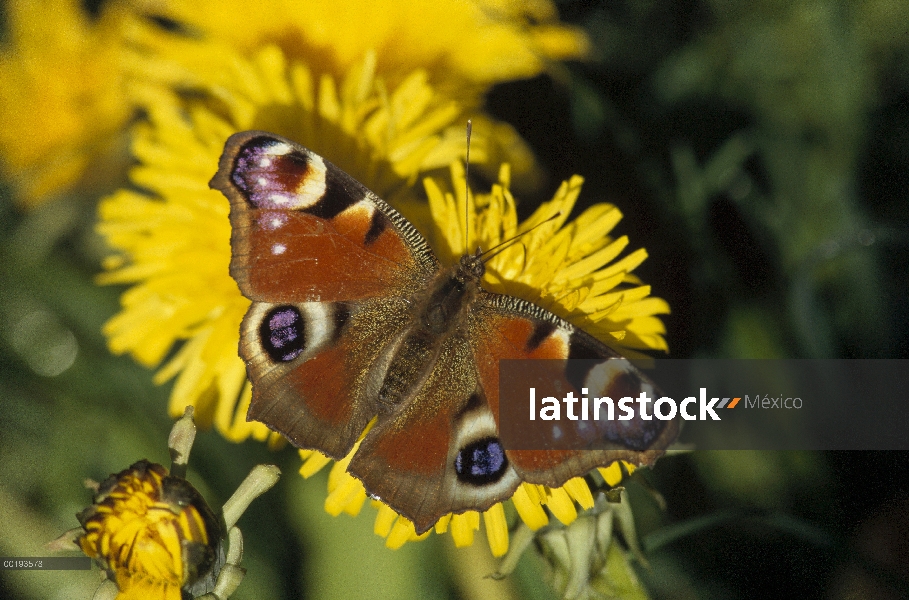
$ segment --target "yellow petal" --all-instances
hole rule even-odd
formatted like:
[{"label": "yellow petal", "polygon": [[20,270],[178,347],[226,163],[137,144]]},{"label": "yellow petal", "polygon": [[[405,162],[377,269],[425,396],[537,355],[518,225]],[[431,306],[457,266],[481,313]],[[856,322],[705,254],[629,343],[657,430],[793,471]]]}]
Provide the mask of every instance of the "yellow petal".
[{"label": "yellow petal", "polygon": [[493,556],[498,557],[504,556],[508,552],[509,533],[503,505],[498,502],[483,514],[486,533],[488,543]]},{"label": "yellow petal", "polygon": [[610,486],[615,486],[623,480],[622,464],[630,475],[636,468],[635,466],[629,463],[622,461],[621,466],[619,461],[615,461],[607,467],[602,467],[598,468],[599,473],[602,475],[606,483]]},{"label": "yellow petal", "polygon": [[397,549],[401,547],[415,535],[415,529],[412,522],[401,515],[394,524],[389,534],[386,539],[386,547],[393,549]]},{"label": "yellow petal", "polygon": [[527,525],[531,530],[535,531],[547,525],[549,521],[545,511],[542,507],[540,503],[535,490],[531,484],[522,483],[517,489],[512,498],[513,503],[520,517]]},{"label": "yellow petal", "polygon": [[309,478],[331,462],[333,462],[331,458],[319,452],[314,452],[308,456],[299,469],[299,473],[305,478]]},{"label": "yellow petal", "polygon": [[389,535],[395,522],[399,515],[392,509],[383,503],[378,503],[378,511],[374,525],[374,533],[384,538]]},{"label": "yellow petal", "polygon": [[562,523],[567,525],[573,522],[577,517],[577,511],[568,493],[563,488],[552,488],[546,503],[547,506],[556,518]]},{"label": "yellow petal", "polygon": [[439,534],[443,534],[447,531],[449,522],[450,522],[452,515],[450,514],[445,515],[437,521],[434,527],[435,532]]},{"label": "yellow petal", "polygon": [[576,477],[571,479],[564,484],[563,488],[573,500],[577,502],[584,509],[591,509],[594,505],[594,499],[591,493],[590,488],[585,479],[581,477]]},{"label": "yellow petal", "polygon": [[479,513],[475,511],[468,511],[464,513],[453,515],[451,521],[451,534],[454,540],[456,547],[465,547],[473,544],[474,535],[474,531],[479,529]]},{"label": "yellow petal", "polygon": [[324,505],[325,511],[332,516],[336,516],[345,511],[350,504],[357,502],[359,498],[363,498],[359,502],[360,506],[365,500],[366,496],[364,487],[360,481],[354,477],[345,473],[346,476],[338,486],[327,495]]},{"label": "yellow petal", "polygon": [[613,318],[619,320],[659,314],[667,314],[671,312],[670,308],[667,302],[661,298],[653,298],[642,299],[628,306],[623,306],[615,311]]}]

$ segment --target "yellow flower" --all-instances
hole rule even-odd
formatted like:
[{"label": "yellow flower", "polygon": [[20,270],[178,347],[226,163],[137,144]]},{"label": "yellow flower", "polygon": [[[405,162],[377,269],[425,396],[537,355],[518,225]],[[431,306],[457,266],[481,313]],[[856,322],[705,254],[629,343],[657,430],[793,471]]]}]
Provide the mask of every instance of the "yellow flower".
[{"label": "yellow flower", "polygon": [[[94,191],[121,174],[123,128],[142,99],[126,93],[126,88],[154,81],[179,86],[205,78],[211,64],[193,64],[194,47],[223,47],[249,58],[271,43],[278,46],[291,61],[303,61],[316,71],[342,81],[367,53],[377,51],[381,59],[375,69],[392,88],[409,80],[415,70],[423,69],[434,88],[468,106],[477,107],[486,89],[495,82],[537,75],[552,61],[586,56],[590,45],[581,30],[559,24],[554,6],[546,0],[530,2],[442,0],[434,3],[357,1],[340,4],[271,0],[252,7],[247,3],[199,2],[105,2],[93,20],[77,0],[11,1],[7,7],[9,33],[0,54],[0,155],[4,171],[14,181],[19,202],[31,206],[73,189]],[[495,129],[497,158],[508,155],[517,173],[530,174],[534,158],[509,126],[489,121],[486,129]],[[142,12],[183,24],[188,37],[150,26]]]},{"label": "yellow flower", "polygon": [[0,154],[4,169],[15,185],[18,201],[31,207],[80,183],[85,187],[109,178],[110,168],[98,166],[113,158],[116,136],[131,112],[124,95],[119,64],[119,37],[124,18],[117,8],[107,8],[93,23],[78,0],[48,0],[43,2],[16,0],[6,5],[9,28],[7,42],[0,53]]},{"label": "yellow flower", "polygon": [[342,3],[270,0],[254,4],[205,0],[173,0],[164,2],[149,2],[149,11],[183,25],[192,35],[225,42],[244,52],[251,52],[266,44],[277,44],[291,60],[304,59],[313,66],[340,79],[369,51],[376,51],[380,58],[376,68],[392,86],[402,81],[416,68],[428,69],[432,84],[463,100],[468,92],[477,100],[486,87],[498,81],[531,77],[542,72],[550,61],[584,57],[589,51],[588,38],[578,29],[559,24],[555,7],[549,0],[517,1],[511,0],[438,0],[434,2],[411,0],[352,0]]},{"label": "yellow flower", "polygon": [[[212,91],[222,84],[226,71],[212,67],[223,53],[236,53],[248,59],[268,44],[279,47],[290,62],[302,61],[313,71],[342,81],[366,54],[377,56],[374,70],[390,89],[409,82],[418,69],[437,93],[455,99],[463,108],[477,112],[489,87],[499,81],[536,76],[558,60],[586,57],[590,44],[582,30],[561,24],[552,1],[516,2],[512,0],[440,0],[434,3],[409,0],[354,0],[342,3],[272,0],[257,3],[171,0],[166,2],[152,0],[135,6],[171,23],[167,30],[133,19],[125,36],[132,51],[124,55],[124,68],[136,82],[154,82],[180,89]],[[534,189],[541,179],[532,152],[511,126],[473,113],[477,129],[476,147],[483,147],[490,164],[510,163],[517,181],[527,189]],[[462,145],[462,125],[445,130],[446,138]],[[485,168],[482,161],[476,161],[480,171]]]},{"label": "yellow flower", "polygon": [[59,549],[68,549],[71,541],[102,567],[108,577],[93,597],[121,600],[174,600],[204,596],[227,600],[242,580],[246,570],[238,566],[242,556],[242,532],[234,525],[252,501],[273,486],[281,474],[274,465],[257,465],[226,502],[218,519],[201,494],[184,478],[196,431],[191,406],[174,425],[169,438],[169,449],[173,460],[170,473],[162,466],[143,459],[99,484],[90,484],[95,491],[92,505],[76,515],[82,527],[66,532],[52,544]]},{"label": "yellow flower", "polygon": [[[562,184],[551,201],[543,204],[523,223],[517,224],[516,202],[510,192],[510,169],[506,166],[500,169],[499,182],[489,194],[471,195],[469,209],[465,210],[463,195],[456,192],[467,188],[462,167],[457,163],[452,166],[453,193],[444,193],[434,180],[428,178],[425,183],[436,231],[435,245],[443,261],[449,263],[478,247],[489,249],[520,235],[520,241],[495,256],[487,265],[484,283],[489,291],[520,296],[555,313],[611,345],[629,349],[667,351],[664,325],[655,315],[669,313],[669,306],[664,300],[650,296],[651,288],[630,273],[648,257],[645,249],[638,249],[617,260],[630,243],[626,235],[613,239],[608,235],[623,216],[616,206],[604,203],[592,205],[571,222],[567,221],[581,190],[583,179],[577,175]],[[470,220],[464,234],[464,215]],[[538,226],[557,213],[556,218]]]},{"label": "yellow flower", "polygon": [[319,76],[302,63],[288,63],[280,49],[271,45],[248,61],[225,49],[211,58],[210,70],[219,80],[207,96],[185,98],[157,85],[137,89],[148,108],[148,123],[137,126],[132,150],[141,164],[131,171],[132,182],[153,195],[124,189],[101,202],[98,230],[120,254],[109,259],[101,282],[134,284],[122,296],[122,309],[103,329],[115,354],[127,352],[144,365],[157,366],[177,341],[186,341],[156,376],[158,383],[176,377],[169,413],[177,417],[188,404],[194,406],[199,423],[214,424],[227,439],[268,438],[269,430],[262,424],[245,422],[251,392],[236,348],[240,322],[249,304],[228,274],[230,244],[229,205],[220,193],[207,188],[228,136],[239,130],[265,129],[286,135],[329,157],[382,196],[402,204],[412,192],[407,184],[420,171],[449,162],[463,152],[463,140],[454,142],[439,133],[461,115],[457,105],[436,95],[419,70],[387,93],[374,73],[375,58],[371,53],[338,84],[328,75]]},{"label": "yellow flower", "polygon": [[199,494],[185,479],[170,477],[163,466],[143,460],[112,476],[101,485],[92,505],[78,515],[85,532],[75,540],[85,554],[97,560],[120,591],[119,599],[160,598],[170,600],[180,600],[183,586],[191,586],[201,578],[209,575],[215,562],[222,534],[214,514]]},{"label": "yellow flower", "polygon": [[[433,222],[429,236],[443,263],[453,263],[458,257],[478,247],[489,249],[522,233],[521,242],[502,252],[488,262],[484,283],[489,290],[520,296],[539,304],[628,353],[630,349],[667,350],[662,323],[656,315],[670,312],[666,301],[649,296],[651,290],[630,273],[647,257],[643,248],[615,261],[629,242],[625,236],[613,240],[608,234],[622,217],[614,205],[597,204],[584,211],[577,219],[565,224],[581,189],[582,178],[576,176],[562,184],[551,201],[543,204],[525,221],[518,225],[515,201],[509,190],[509,168],[501,168],[499,182],[489,194],[470,194],[466,208],[464,193],[444,192],[432,177],[424,180]],[[522,521],[535,532],[550,523],[545,508],[563,524],[568,525],[578,517],[577,505],[586,510],[594,507],[594,498],[586,481],[578,476],[559,488],[523,483],[510,500]],[[367,498],[363,484],[345,470],[359,447],[355,446],[348,456],[332,465],[325,507],[330,514],[358,514]],[[418,536],[412,523],[375,499],[372,503],[378,510],[374,531],[385,538],[387,547],[398,548],[408,541],[423,539],[429,532]],[[480,527],[480,513],[470,511],[445,517],[434,526],[437,533],[450,531],[457,547],[472,545],[474,532]],[[495,557],[507,553],[509,537],[504,505],[498,503],[482,514],[487,540]],[[302,475],[307,478],[332,461],[317,451],[300,450]],[[608,486],[614,486],[623,478],[619,462],[597,470]],[[463,166],[457,162],[452,165],[453,190],[466,190]],[[559,217],[538,226],[558,212]],[[629,473],[634,465],[624,464]],[[466,236],[464,223],[467,214]]]}]

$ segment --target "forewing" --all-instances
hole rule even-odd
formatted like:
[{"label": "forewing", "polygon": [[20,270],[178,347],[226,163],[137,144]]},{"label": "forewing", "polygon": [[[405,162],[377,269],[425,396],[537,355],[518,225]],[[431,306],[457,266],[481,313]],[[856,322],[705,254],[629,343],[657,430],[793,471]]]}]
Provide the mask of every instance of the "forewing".
[{"label": "forewing", "polygon": [[439,267],[437,261],[420,233],[394,209],[340,169],[318,155],[287,139],[265,132],[249,131],[234,135],[228,140],[211,187],[222,191],[231,202],[230,219],[232,227],[230,272],[244,295],[252,300],[269,302],[348,301],[380,296],[397,295],[421,288]]}]

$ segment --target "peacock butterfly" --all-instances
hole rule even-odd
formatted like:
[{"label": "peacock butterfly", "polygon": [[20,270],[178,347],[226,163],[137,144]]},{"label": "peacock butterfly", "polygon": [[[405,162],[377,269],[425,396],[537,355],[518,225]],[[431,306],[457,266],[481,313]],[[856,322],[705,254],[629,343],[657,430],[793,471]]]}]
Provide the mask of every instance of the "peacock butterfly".
[{"label": "peacock butterfly", "polygon": [[[473,510],[482,511],[511,496],[522,481],[556,487],[577,476],[620,459],[639,465],[653,463],[676,437],[678,423],[654,420],[627,423],[635,440],[648,439],[647,445],[625,443],[618,429],[607,450],[507,450],[498,438],[499,359],[525,358],[567,359],[582,358],[614,359],[619,355],[590,335],[540,307],[516,297],[491,293],[481,287],[485,266],[481,253],[464,255],[455,266],[443,267],[419,232],[401,214],[339,168],[296,143],[268,132],[248,131],[230,136],[211,184],[231,201],[231,274],[251,305],[241,324],[239,351],[254,389],[247,419],[262,422],[298,447],[317,450],[337,460],[347,456],[369,423],[376,419],[347,468],[372,495],[412,521],[418,534],[428,530],[442,515]],[[652,384],[625,360],[621,386],[652,392]]]}]

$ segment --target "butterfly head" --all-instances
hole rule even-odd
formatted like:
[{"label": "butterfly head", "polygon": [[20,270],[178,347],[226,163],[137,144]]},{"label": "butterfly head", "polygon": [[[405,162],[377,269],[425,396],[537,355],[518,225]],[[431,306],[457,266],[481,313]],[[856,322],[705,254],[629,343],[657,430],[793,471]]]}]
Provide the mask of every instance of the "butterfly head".
[{"label": "butterfly head", "polygon": [[458,273],[463,280],[478,283],[481,281],[485,273],[485,262],[481,249],[478,247],[474,254],[464,254],[461,258],[457,269]]}]

